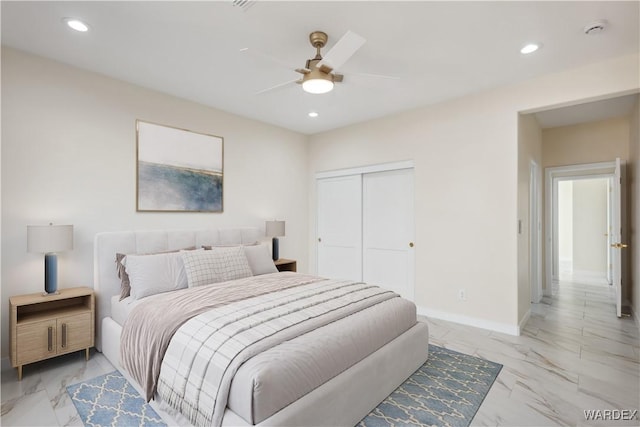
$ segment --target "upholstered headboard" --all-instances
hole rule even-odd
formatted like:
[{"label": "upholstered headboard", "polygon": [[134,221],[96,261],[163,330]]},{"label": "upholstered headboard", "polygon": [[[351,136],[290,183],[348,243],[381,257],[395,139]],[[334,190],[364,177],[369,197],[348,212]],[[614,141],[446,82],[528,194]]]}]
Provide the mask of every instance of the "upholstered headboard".
[{"label": "upholstered headboard", "polygon": [[264,231],[257,228],[247,227],[239,228],[188,230],[163,230],[104,232],[96,234],[94,242],[94,288],[96,295],[96,348],[101,351],[101,340],[102,319],[111,315],[111,297],[120,294],[120,280],[117,276],[115,257],[116,253],[137,254],[174,250],[194,246],[213,245],[248,244],[258,241],[264,237]]}]

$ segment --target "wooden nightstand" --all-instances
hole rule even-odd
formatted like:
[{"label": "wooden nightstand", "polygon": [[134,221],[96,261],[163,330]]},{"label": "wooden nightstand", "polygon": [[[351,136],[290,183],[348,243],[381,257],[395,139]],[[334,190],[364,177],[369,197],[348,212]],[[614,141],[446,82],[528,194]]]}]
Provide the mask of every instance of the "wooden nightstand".
[{"label": "wooden nightstand", "polygon": [[280,272],[287,271],[296,272],[297,270],[297,262],[294,260],[286,259],[282,259],[282,258],[275,261],[274,262],[276,267]]},{"label": "wooden nightstand", "polygon": [[93,290],[87,287],[60,289],[58,295],[49,295],[45,296],[40,293],[16,296],[9,298],[10,310],[10,330],[11,360],[12,366],[18,368],[18,379],[22,380],[22,366],[31,363],[83,349],[86,351],[86,359],[89,359],[89,348],[94,346],[95,298]]}]

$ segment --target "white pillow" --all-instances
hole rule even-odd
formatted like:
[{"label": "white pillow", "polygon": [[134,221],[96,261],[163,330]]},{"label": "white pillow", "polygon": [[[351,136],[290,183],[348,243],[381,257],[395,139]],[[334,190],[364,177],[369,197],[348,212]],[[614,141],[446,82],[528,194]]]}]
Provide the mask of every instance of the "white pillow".
[{"label": "white pillow", "polygon": [[238,246],[234,247],[214,247],[210,250],[196,251],[188,251],[180,253],[183,259],[189,287],[199,286],[252,276],[252,272],[242,247]]},{"label": "white pillow", "polygon": [[214,247],[237,247],[252,246],[259,245],[259,242],[256,241],[256,242],[240,244],[221,244],[207,245],[203,245],[200,247],[206,250],[210,250]]},{"label": "white pillow", "polygon": [[247,259],[253,275],[259,275],[271,273],[277,273],[278,271],[272,259],[268,246],[261,244],[257,245],[243,247],[245,255]]},{"label": "white pillow", "polygon": [[129,277],[131,289],[131,296],[135,299],[139,299],[156,294],[175,290],[187,288],[188,284],[187,278],[182,257],[180,252],[169,253],[149,255],[127,255],[122,262]]}]

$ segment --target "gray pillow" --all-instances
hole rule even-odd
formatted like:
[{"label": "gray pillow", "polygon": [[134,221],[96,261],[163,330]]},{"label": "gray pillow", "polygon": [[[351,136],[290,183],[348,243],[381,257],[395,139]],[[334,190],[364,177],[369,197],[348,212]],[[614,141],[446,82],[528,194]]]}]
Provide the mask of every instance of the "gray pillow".
[{"label": "gray pillow", "polygon": [[131,296],[135,299],[141,299],[148,296],[170,291],[187,288],[188,284],[183,261],[180,252],[173,252],[150,255],[128,255],[123,259],[122,263],[125,267],[130,280]]},{"label": "gray pillow", "polygon": [[254,276],[271,273],[277,273],[278,271],[273,261],[267,245],[258,244],[260,245],[248,246],[244,246],[243,249],[252,272]]},{"label": "gray pillow", "polygon": [[[122,261],[127,255],[122,253],[116,253],[115,260],[118,278],[121,280],[121,284],[120,301],[129,296],[131,291],[130,284],[130,280]],[[134,255],[152,255],[162,253],[169,253],[178,252],[182,250],[195,250],[195,247],[188,247],[188,248],[166,251],[150,253],[142,254],[131,254]]]}]

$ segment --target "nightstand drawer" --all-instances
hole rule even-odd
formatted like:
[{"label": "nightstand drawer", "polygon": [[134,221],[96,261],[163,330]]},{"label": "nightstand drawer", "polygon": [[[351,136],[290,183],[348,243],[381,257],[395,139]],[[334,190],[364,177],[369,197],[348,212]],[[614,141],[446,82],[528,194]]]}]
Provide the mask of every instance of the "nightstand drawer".
[{"label": "nightstand drawer", "polygon": [[91,330],[88,326],[91,321],[91,313],[87,313],[80,314],[58,318],[57,325],[57,348],[58,354],[74,351],[93,346]]},{"label": "nightstand drawer", "polygon": [[17,346],[20,350],[16,356],[18,366],[48,358],[56,355],[56,321],[54,320],[43,321],[22,325],[18,325],[16,334]]}]

